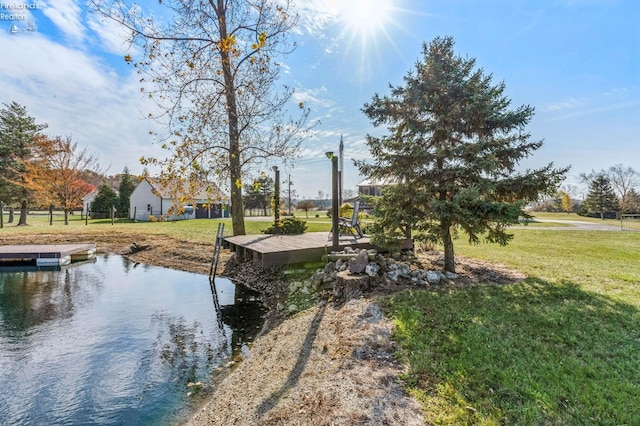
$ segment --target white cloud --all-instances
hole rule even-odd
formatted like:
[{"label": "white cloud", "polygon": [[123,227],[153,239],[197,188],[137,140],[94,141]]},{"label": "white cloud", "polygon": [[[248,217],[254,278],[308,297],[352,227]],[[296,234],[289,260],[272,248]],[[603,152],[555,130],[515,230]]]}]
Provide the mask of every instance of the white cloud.
[{"label": "white cloud", "polygon": [[283,69],[285,74],[290,74],[291,72],[291,67],[285,63],[279,62],[276,64]]},{"label": "white cloud", "polygon": [[54,0],[52,1],[42,1],[43,5],[41,7],[43,14],[49,18],[62,32],[78,40],[83,40],[85,33],[85,28],[82,22],[82,15],[80,7],[75,0]]},{"label": "white cloud", "polygon": [[336,103],[333,101],[322,97],[320,97],[328,92],[326,88],[324,87],[317,89],[299,89],[294,92],[293,97],[296,103],[301,102],[308,104],[317,105],[324,108],[330,108]]},{"label": "white cloud", "polygon": [[542,109],[544,112],[572,110],[578,108],[584,104],[584,101],[579,99],[573,98],[546,105]]},{"label": "white cloud", "polygon": [[138,160],[141,155],[161,155],[160,149],[153,145],[148,131],[159,129],[155,123],[141,118],[152,106],[146,103],[139,91],[138,77],[134,72],[122,77],[96,57],[79,50],[53,42],[38,34],[15,36],[0,33],[0,51],[4,52],[4,57],[0,64],[0,79],[3,83],[3,92],[0,102],[7,103],[15,101],[26,107],[28,112],[40,123],[49,123],[46,133],[51,135],[70,136],[81,146],[86,146],[99,157],[100,163],[104,166],[111,165],[110,173],[118,173],[126,164],[135,174],[143,169]]},{"label": "white cloud", "polygon": [[101,42],[102,47],[107,51],[114,54],[120,55],[124,52],[134,53],[138,50],[127,41],[127,32],[122,26],[113,20],[93,14],[89,19],[88,25],[97,35]]},{"label": "white cloud", "polygon": [[629,90],[625,88],[615,88],[603,93],[597,94],[593,94],[588,97],[578,98],[570,98],[566,100],[549,104],[540,109],[545,113],[546,118],[543,122],[553,121],[585,116],[616,110],[627,109],[631,110],[640,104],[640,100]]},{"label": "white cloud", "polygon": [[34,84],[40,86],[40,90],[53,93],[60,92],[77,92],[82,89],[105,89],[109,84],[110,70],[102,68],[100,61],[95,58],[87,56],[82,52],[53,42],[39,34],[22,35],[17,37],[1,34],[0,39],[0,49],[3,53],[3,61],[0,61],[0,72],[6,81],[12,81],[29,86]]},{"label": "white cloud", "polygon": [[295,4],[296,9],[299,15],[299,27],[297,30],[299,33],[312,35],[318,37],[324,37],[324,29],[328,26],[334,24],[337,20],[337,12],[339,8],[339,0],[297,0]]}]

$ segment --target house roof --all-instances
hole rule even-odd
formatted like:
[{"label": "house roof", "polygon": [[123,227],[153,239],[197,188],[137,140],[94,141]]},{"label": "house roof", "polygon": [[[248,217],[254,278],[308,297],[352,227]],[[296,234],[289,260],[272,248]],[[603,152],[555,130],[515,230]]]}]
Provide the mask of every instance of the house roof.
[{"label": "house roof", "polygon": [[228,196],[222,192],[216,184],[212,182],[200,181],[194,181],[192,190],[190,190],[188,181],[175,179],[167,181],[161,179],[146,177],[145,180],[150,184],[153,189],[154,193],[162,198],[168,199],[181,197],[188,194],[197,200],[217,200],[224,201],[228,200]]},{"label": "house roof", "polygon": [[389,178],[383,179],[373,179],[367,178],[361,182],[357,185],[358,187],[363,186],[386,186],[392,184],[393,184],[393,179]]},{"label": "house roof", "polygon": [[86,201],[92,199],[97,195],[98,191],[94,189],[95,190],[93,190],[81,198],[82,201]]}]

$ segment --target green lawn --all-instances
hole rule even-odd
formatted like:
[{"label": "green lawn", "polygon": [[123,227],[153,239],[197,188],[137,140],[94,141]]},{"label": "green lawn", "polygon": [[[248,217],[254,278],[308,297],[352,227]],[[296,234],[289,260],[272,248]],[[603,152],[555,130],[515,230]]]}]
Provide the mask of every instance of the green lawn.
[{"label": "green lawn", "polygon": [[[64,225],[64,216],[60,213],[55,213],[53,225],[49,225],[49,216],[43,213],[31,214],[27,218],[28,227],[16,227],[18,217],[17,213],[12,224],[7,223],[8,216],[5,212],[4,221],[4,228],[0,230],[0,235],[25,234],[63,234],[69,232],[80,232],[88,234],[110,232],[131,234],[136,233],[166,235],[187,241],[202,242],[212,242],[215,236],[218,223],[222,221],[225,225],[225,235],[232,235],[232,228],[231,219],[203,219],[155,222],[134,222],[117,218],[112,226],[110,219],[89,220],[87,225],[78,213],[69,217],[69,225]],[[329,232],[331,225],[330,219],[325,216],[318,219],[310,217],[308,220],[298,213],[296,217],[307,222],[307,232]],[[246,217],[245,224],[246,234],[259,234],[274,222],[258,221]]]},{"label": "green lawn", "polygon": [[507,247],[491,245],[469,246],[461,240],[456,245],[457,253],[501,263],[526,273],[530,277],[521,283],[503,286],[490,285],[468,288],[405,292],[387,300],[387,309],[397,325],[395,337],[401,346],[401,355],[410,367],[405,379],[409,390],[423,402],[427,422],[437,424],[640,424],[640,286],[640,233],[567,231],[515,229],[515,240]]},{"label": "green lawn", "polygon": [[580,216],[574,213],[563,213],[541,212],[532,212],[531,215],[536,219],[559,220],[573,220],[578,221],[589,222],[619,226],[619,220],[611,219],[603,219],[592,217]]}]

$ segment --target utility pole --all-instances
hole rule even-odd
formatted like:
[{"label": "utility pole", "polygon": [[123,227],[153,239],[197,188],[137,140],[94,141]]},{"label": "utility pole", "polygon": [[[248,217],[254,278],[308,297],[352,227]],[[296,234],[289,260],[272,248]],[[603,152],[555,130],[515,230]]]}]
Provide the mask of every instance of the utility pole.
[{"label": "utility pole", "polygon": [[274,234],[280,234],[279,211],[280,207],[279,203],[280,197],[280,174],[279,170],[277,166],[273,166],[273,170],[275,173],[274,197],[274,214],[275,218],[274,223]]},{"label": "utility pole", "polygon": [[338,206],[342,206],[343,202],[342,198],[343,188],[343,180],[344,166],[343,159],[344,155],[343,154],[344,146],[342,134],[341,134],[339,147],[339,151],[338,162],[339,160],[338,169]]},{"label": "utility pole", "polygon": [[292,183],[291,180],[291,176],[289,172],[288,177],[288,213],[290,217],[292,213],[291,205],[292,201],[291,196],[291,187]]}]

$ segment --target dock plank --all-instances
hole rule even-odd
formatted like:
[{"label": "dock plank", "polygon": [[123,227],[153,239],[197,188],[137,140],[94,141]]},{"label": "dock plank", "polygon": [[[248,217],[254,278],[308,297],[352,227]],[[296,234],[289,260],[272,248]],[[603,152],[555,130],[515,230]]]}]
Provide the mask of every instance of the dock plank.
[{"label": "dock plank", "polygon": [[35,244],[13,245],[4,245],[0,246],[0,260],[5,259],[29,259],[52,258],[61,258],[67,256],[71,256],[80,253],[94,251],[96,247],[95,243],[78,243],[74,244]]},{"label": "dock plank", "polygon": [[[333,244],[331,236],[328,232],[315,232],[315,233],[276,235],[254,235],[234,236],[225,238],[226,243],[230,245],[231,250],[241,254],[245,257],[250,258],[266,266],[270,266],[295,263],[309,261],[320,260],[323,255],[331,251]],[[344,235],[339,237],[339,251],[348,246],[355,248],[371,248],[370,237],[365,237],[357,239],[350,235]]]}]

